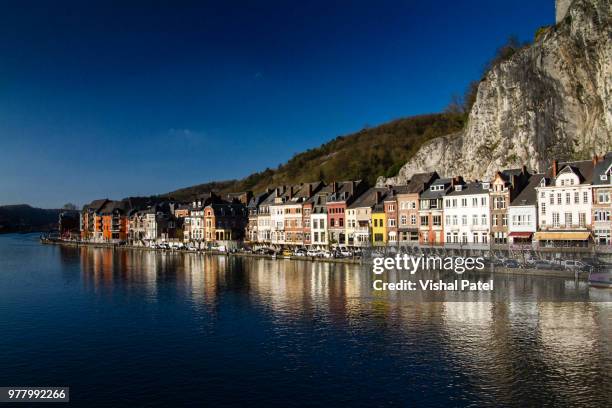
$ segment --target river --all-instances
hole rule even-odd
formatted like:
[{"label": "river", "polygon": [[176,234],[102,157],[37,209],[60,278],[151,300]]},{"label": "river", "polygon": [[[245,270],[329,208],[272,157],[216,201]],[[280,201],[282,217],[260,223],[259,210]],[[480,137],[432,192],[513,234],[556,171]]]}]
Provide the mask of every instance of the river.
[{"label": "river", "polygon": [[612,406],[611,291],[590,289],[583,282],[554,278],[493,276],[496,286],[505,288],[503,300],[478,296],[444,301],[402,292],[382,292],[371,289],[374,277],[367,267],[342,264],[99,248],[77,248],[39,244],[36,235],[3,235],[0,244],[0,386],[70,386],[71,406],[101,407],[142,406],[335,406],[349,404],[355,406],[544,406]]}]

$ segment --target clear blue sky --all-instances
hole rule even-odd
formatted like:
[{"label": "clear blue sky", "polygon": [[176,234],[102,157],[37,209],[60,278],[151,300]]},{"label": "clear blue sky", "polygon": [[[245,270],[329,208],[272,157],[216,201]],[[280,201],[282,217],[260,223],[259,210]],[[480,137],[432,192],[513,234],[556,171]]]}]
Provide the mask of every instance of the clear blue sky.
[{"label": "clear blue sky", "polygon": [[344,134],[400,117],[443,110],[453,93],[462,93],[468,81],[479,78],[483,65],[510,34],[529,41],[538,27],[554,23],[554,0],[386,1],[346,1],[308,2],[288,1],[150,2],[13,2],[0,5],[0,204],[24,203],[54,208],[68,202],[82,204],[96,198],[156,194],[207,181],[242,177],[266,167],[274,167],[301,151]]}]

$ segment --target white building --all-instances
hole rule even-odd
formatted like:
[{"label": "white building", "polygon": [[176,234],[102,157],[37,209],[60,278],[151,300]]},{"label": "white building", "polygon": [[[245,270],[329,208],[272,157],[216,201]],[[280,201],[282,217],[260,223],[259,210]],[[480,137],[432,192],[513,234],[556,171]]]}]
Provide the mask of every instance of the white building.
[{"label": "white building", "polygon": [[488,182],[456,183],[444,198],[444,230],[446,247],[454,248],[488,249],[490,240],[489,190],[490,186]]},{"label": "white building", "polygon": [[328,194],[315,194],[312,199],[312,209],[310,217],[311,246],[315,248],[325,248],[328,244],[329,235],[328,230],[327,215],[326,200]]},{"label": "white building", "polygon": [[592,226],[594,242],[598,246],[612,246],[612,153],[608,153],[606,156],[594,158],[595,166],[592,185],[593,191]]},{"label": "white building", "polygon": [[542,178],[539,185],[536,189],[538,200],[538,227],[539,231],[536,235],[536,239],[541,247],[587,247],[591,237],[592,189],[591,185],[594,165],[591,160],[563,163],[554,162],[546,177]]},{"label": "white building", "polygon": [[544,176],[543,174],[535,174],[530,177],[527,185],[511,202],[508,208],[508,229],[509,233],[508,236],[510,245],[515,247],[528,248],[532,246],[533,241],[533,237],[537,230],[538,224],[537,197],[536,187],[540,185],[541,181]]}]

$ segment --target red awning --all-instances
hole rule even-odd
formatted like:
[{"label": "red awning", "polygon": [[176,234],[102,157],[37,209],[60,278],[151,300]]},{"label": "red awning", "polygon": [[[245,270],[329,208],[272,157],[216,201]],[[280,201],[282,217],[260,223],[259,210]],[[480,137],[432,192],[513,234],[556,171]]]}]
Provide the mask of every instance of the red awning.
[{"label": "red awning", "polygon": [[532,232],[511,232],[509,235],[509,237],[526,238],[530,238],[533,234]]}]

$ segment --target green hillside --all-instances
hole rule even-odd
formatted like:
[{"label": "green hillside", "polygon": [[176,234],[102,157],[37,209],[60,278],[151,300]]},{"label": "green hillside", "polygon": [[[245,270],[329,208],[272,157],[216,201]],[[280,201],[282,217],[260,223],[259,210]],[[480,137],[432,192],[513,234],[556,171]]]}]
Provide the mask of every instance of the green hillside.
[{"label": "green hillside", "polygon": [[21,205],[14,205],[0,206],[0,233],[22,232],[47,231],[57,227],[60,210],[34,208],[28,205],[23,204]]},{"label": "green hillside", "polygon": [[208,183],[185,188],[165,194],[178,200],[188,200],[197,195],[212,191],[223,192],[234,192],[250,190],[257,192],[264,190],[270,186],[322,180],[329,182],[337,180],[364,179],[373,184],[378,176],[393,176],[409,158],[413,156],[422,144],[434,138],[459,131],[463,128],[465,121],[465,114],[448,112],[446,113],[423,115],[395,120],[375,127],[365,128],[358,132],[343,136],[339,136],[325,144],[298,154],[276,169],[266,169],[240,180],[233,180]]}]

